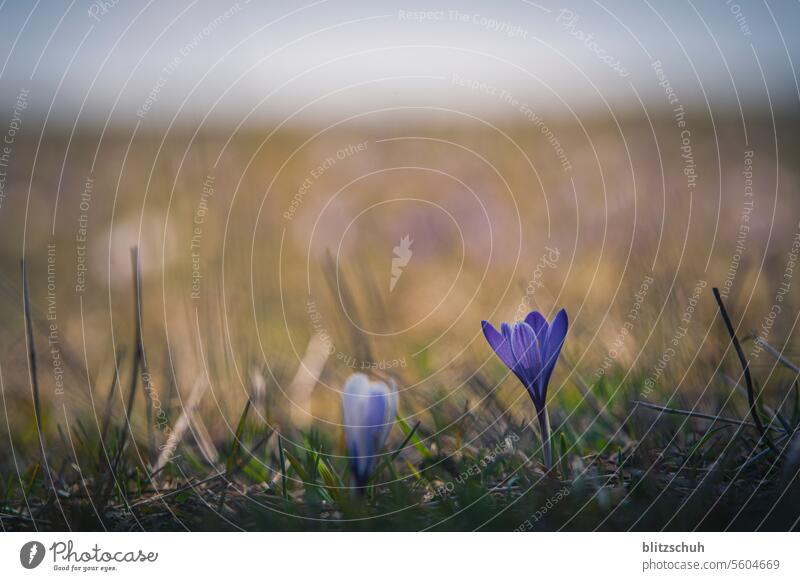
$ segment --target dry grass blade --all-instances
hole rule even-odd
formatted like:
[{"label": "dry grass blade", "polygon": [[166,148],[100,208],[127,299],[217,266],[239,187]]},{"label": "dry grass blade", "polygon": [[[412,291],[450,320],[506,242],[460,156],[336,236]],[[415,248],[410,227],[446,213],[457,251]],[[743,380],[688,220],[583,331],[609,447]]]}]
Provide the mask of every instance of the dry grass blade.
[{"label": "dry grass blade", "polygon": [[799,367],[789,360],[779,351],[765,340],[759,336],[754,336],[753,340],[767,351],[788,369],[799,375],[800,373],[800,367]]},{"label": "dry grass blade", "polygon": [[[635,405],[669,414],[699,418],[715,422],[748,427],[759,429],[756,424],[731,418],[694,411],[668,407],[641,401],[636,399],[633,403]],[[779,429],[771,426],[770,429],[777,430]]]},{"label": "dry grass blade", "polygon": [[139,259],[137,247],[132,247],[131,252],[134,292],[134,355],[132,365],[127,403],[124,410],[125,424],[121,429],[114,460],[109,466],[108,476],[106,484],[103,488],[103,497],[108,493],[115,480],[119,465],[126,447],[128,435],[132,430],[131,421],[139,370],[143,353],[141,331],[141,288]]},{"label": "dry grass blade", "polygon": [[[348,317],[355,323],[346,327],[351,335],[350,342],[353,346],[359,359],[363,361],[373,361],[373,357],[368,338],[360,329],[364,329],[364,324],[360,304],[347,277],[343,267],[337,263],[328,249],[322,261],[323,272],[327,283],[333,296],[340,302],[343,312],[348,313]],[[360,282],[367,285],[369,279]]]},{"label": "dry grass blade", "polygon": [[189,425],[191,418],[199,404],[208,386],[205,376],[201,375],[195,382],[186,404],[171,433],[153,469],[153,473],[160,472],[171,459],[175,450],[182,439]]},{"label": "dry grass blade", "polygon": [[111,420],[112,413],[113,397],[116,391],[119,379],[118,372],[120,362],[123,358],[124,352],[121,348],[115,355],[112,379],[106,399],[103,412],[98,451],[98,460],[102,466],[106,442],[106,439]]},{"label": "dry grass blade", "polygon": [[[768,415],[772,418],[767,426],[768,428],[772,428],[772,424],[775,418],[782,424],[784,431],[791,433],[792,429],[787,420],[778,412],[766,404],[760,403],[761,411]],[[725,374],[721,375],[729,385],[742,394],[747,395],[747,390],[743,387],[732,378]]]},{"label": "dry grass blade", "polygon": [[309,427],[311,418],[311,400],[313,391],[329,357],[329,351],[321,338],[315,334],[311,338],[295,375],[290,385],[289,390],[292,400],[291,416],[293,424],[300,428]]},{"label": "dry grass blade", "polygon": [[216,465],[219,459],[219,453],[214,444],[211,436],[200,414],[194,414],[189,418],[190,424],[190,428],[201,452],[209,464]]}]

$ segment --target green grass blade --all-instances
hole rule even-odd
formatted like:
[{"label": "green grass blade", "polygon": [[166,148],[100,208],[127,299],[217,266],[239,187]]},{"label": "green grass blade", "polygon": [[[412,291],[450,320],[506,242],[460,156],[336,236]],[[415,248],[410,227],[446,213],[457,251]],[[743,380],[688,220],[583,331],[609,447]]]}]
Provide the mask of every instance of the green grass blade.
[{"label": "green grass blade", "polygon": [[249,398],[248,399],[239,420],[236,431],[234,441],[226,462],[226,474],[230,476],[235,466],[238,453],[241,447],[241,442],[247,416],[251,406],[251,402]]},{"label": "green grass blade", "polygon": [[427,459],[432,457],[432,453],[424,444],[417,434],[417,425],[413,429],[404,419],[399,419],[398,422],[403,432],[409,436],[413,444],[417,450],[423,457]]},{"label": "green grass blade", "polygon": [[280,434],[278,434],[278,438],[279,458],[281,475],[282,485],[282,492],[284,499],[288,498],[287,484],[286,467],[286,458],[285,452],[282,441],[283,441],[283,436]]}]

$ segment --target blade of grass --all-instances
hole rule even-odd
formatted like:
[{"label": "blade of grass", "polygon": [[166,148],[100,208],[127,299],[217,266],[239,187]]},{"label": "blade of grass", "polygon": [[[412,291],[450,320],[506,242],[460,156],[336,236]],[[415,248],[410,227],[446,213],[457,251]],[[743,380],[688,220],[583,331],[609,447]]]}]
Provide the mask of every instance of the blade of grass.
[{"label": "blade of grass", "polygon": [[43,425],[37,367],[36,351],[33,330],[32,318],[29,291],[29,285],[26,260],[22,259],[21,263],[23,294],[23,305],[25,322],[29,368],[29,373],[35,420],[40,449],[41,459],[41,465],[45,465],[45,472],[46,480],[49,481],[49,468],[47,464],[45,439],[44,438]]},{"label": "blade of grass", "polygon": [[159,457],[153,470],[153,474],[157,473],[163,468],[173,459],[173,455],[184,436],[189,426],[191,418],[202,399],[208,387],[208,382],[205,375],[199,375],[195,382],[179,417],[175,424]]},{"label": "blade of grass", "polygon": [[405,448],[414,435],[421,424],[421,421],[417,421],[417,422],[411,430],[412,431],[408,432],[405,438],[401,444],[391,456],[388,461],[390,462],[394,461]]},{"label": "blade of grass", "polygon": [[317,467],[319,473],[326,486],[326,489],[330,495],[340,507],[344,504],[345,498],[342,493],[343,484],[338,476],[323,458],[322,458]]},{"label": "blade of grass", "polygon": [[102,463],[103,450],[106,440],[108,429],[111,421],[113,397],[119,380],[118,374],[118,370],[120,362],[124,357],[124,349],[119,349],[115,354],[114,368],[112,380],[105,403],[102,421],[98,454],[99,461]]},{"label": "blade of grass", "polygon": [[[693,417],[706,420],[734,425],[754,428],[758,429],[754,423],[749,422],[726,417],[688,410],[667,407],[638,400],[634,400],[633,403],[635,405],[669,414]],[[777,427],[770,426],[769,429],[780,431]]]},{"label": "blade of grass", "polygon": [[30,478],[29,479],[25,491],[25,498],[30,498],[32,490],[34,486],[39,473],[41,470],[41,464],[37,463],[33,465]]},{"label": "blade of grass", "polygon": [[292,467],[301,479],[306,487],[307,491],[313,490],[321,495],[327,501],[332,503],[333,499],[330,495],[325,487],[320,487],[309,475],[300,461],[285,449],[284,454]]},{"label": "blade of grass", "polygon": [[[757,405],[759,413],[770,417],[770,420],[766,428],[771,428],[775,418],[782,426],[784,431],[788,432],[792,432],[793,430],[787,421],[780,412],[774,410],[769,406],[765,404],[761,401],[757,401]],[[746,395],[746,389],[744,388],[732,378],[725,374],[721,374],[729,385],[741,393]]]},{"label": "blade of grass", "polygon": [[689,460],[695,453],[699,451],[702,446],[715,434],[723,430],[731,428],[727,425],[707,431],[699,441],[695,443],[687,455],[685,460]]},{"label": "blade of grass", "polygon": [[[762,450],[744,463],[736,469],[738,473],[739,472],[752,465],[758,461],[771,451],[768,449],[764,449],[766,450]],[[788,434],[782,434],[775,439],[776,443],[779,444],[783,443],[789,436]]]},{"label": "blade of grass", "polygon": [[118,472],[118,467],[127,444],[128,435],[132,430],[131,422],[133,407],[135,400],[136,388],[138,381],[139,369],[142,362],[143,352],[141,329],[141,286],[138,247],[132,247],[131,256],[133,274],[134,296],[134,353],[131,371],[127,403],[124,410],[125,425],[122,426],[116,454],[110,470],[111,477],[109,484],[116,479],[115,476]]},{"label": "blade of grass", "polygon": [[145,499],[129,504],[115,506],[114,508],[118,510],[124,508],[129,510],[174,496],[190,490],[193,490],[200,486],[214,481],[220,478],[224,477],[224,473],[217,473],[201,481],[191,482],[184,486],[168,492],[159,492]]},{"label": "blade of grass", "polygon": [[241,470],[245,468],[254,458],[257,451],[267,443],[274,433],[274,430],[270,429],[270,431],[250,449],[251,456],[245,461],[238,461],[231,471],[229,476],[234,476]]},{"label": "blade of grass", "polygon": [[283,437],[279,432],[278,437],[279,458],[282,486],[282,492],[284,499],[288,499],[287,483],[286,468],[286,457],[282,441],[283,441]]},{"label": "blade of grass", "polygon": [[236,462],[238,452],[241,446],[241,441],[248,413],[251,406],[251,400],[248,398],[238,423],[234,441],[226,462],[226,474],[230,474],[232,471]]},{"label": "blade of grass", "polygon": [[756,335],[753,340],[767,350],[771,355],[788,369],[792,371],[796,374],[800,374],[800,368],[789,360],[779,351],[765,340],[761,337]]},{"label": "blade of grass", "polygon": [[414,477],[418,481],[422,480],[422,476],[420,473],[416,468],[411,462],[407,461],[406,464]]},{"label": "blade of grass", "polygon": [[236,465],[238,453],[241,447],[242,437],[248,413],[251,406],[251,401],[248,397],[243,411],[240,417],[234,437],[234,441],[232,445],[231,450],[227,457],[225,475],[226,481],[226,485],[221,494],[217,508],[218,513],[223,511],[229,483],[229,480]]},{"label": "blade of grass", "polygon": [[565,434],[563,430],[560,430],[559,433],[559,463],[563,478],[569,478],[569,470],[568,447]]},{"label": "blade of grass", "polygon": [[432,457],[432,453],[430,451],[424,444],[416,433],[417,429],[416,427],[412,430],[411,426],[403,419],[399,419],[398,422],[403,432],[410,435],[411,440],[416,449],[423,457],[427,459]]}]

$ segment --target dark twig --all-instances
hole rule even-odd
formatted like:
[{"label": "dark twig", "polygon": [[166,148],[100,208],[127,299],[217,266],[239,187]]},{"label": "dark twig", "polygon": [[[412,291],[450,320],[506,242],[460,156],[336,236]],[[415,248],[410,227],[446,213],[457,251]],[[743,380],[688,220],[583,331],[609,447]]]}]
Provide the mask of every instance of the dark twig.
[{"label": "dark twig", "polygon": [[124,351],[119,349],[115,355],[113,375],[109,390],[106,399],[103,412],[99,446],[98,447],[98,458],[101,465],[104,454],[105,447],[107,442],[106,438],[112,415],[112,410],[113,398],[118,381],[118,368],[123,357]]},{"label": "dark twig", "polygon": [[132,429],[130,422],[134,402],[139,370],[143,353],[141,326],[141,287],[138,248],[133,246],[131,253],[134,288],[134,353],[131,372],[128,398],[124,415],[126,424],[122,427],[115,457],[110,469],[112,482],[116,478],[117,469],[127,443],[128,434]]},{"label": "dark twig", "polygon": [[753,421],[767,445],[774,453],[780,454],[780,452],[771,439],[758,413],[756,402],[756,397],[749,365],[735,331],[720,294],[718,288],[714,287],[712,291],[721,313],[724,322],[743,370],[745,381],[750,411]]}]

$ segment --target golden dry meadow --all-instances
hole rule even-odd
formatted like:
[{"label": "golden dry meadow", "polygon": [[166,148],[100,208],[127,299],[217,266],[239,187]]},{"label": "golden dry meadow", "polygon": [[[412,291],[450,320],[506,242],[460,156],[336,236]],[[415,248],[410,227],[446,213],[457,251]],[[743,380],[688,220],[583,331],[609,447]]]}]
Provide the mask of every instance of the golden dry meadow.
[{"label": "golden dry meadow", "polygon": [[[554,127],[571,160],[565,172],[546,137],[521,122],[502,125],[428,123],[353,124],[315,135],[310,131],[149,135],[49,134],[41,142],[19,142],[13,154],[33,162],[9,175],[4,206],[3,288],[4,526],[11,528],[470,528],[739,528],[796,526],[794,510],[776,509],[780,494],[794,487],[789,439],[798,419],[794,337],[797,303],[792,281],[799,229],[794,168],[777,163],[770,119],[749,121],[750,143],[745,146],[737,119],[718,120],[715,129],[692,119],[691,167],[670,119],[646,124],[632,117],[615,126],[590,124],[586,132]],[[535,308],[550,314],[562,306],[570,313],[570,330],[548,394],[555,452],[554,470],[544,473],[533,407],[523,389],[493,355],[480,333],[479,320],[516,320]],[[354,370],[398,382],[399,422],[391,432],[365,502],[352,494],[338,402],[344,381]],[[760,409],[780,453],[768,449],[751,423],[744,377],[710,290],[719,286],[756,377]],[[37,382],[31,382],[19,257],[25,251]],[[796,123],[776,123],[781,159],[796,159]],[[131,248],[139,248],[141,339],[137,338]],[[411,258],[393,274],[394,247],[408,236]]]}]

